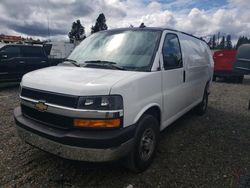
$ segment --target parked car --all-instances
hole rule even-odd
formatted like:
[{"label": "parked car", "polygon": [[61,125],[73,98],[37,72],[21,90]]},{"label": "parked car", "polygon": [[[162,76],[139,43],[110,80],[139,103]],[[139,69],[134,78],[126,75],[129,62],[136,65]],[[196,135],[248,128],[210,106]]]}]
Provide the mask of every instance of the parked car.
[{"label": "parked car", "polygon": [[48,54],[46,52],[44,47],[42,46],[29,45],[9,44],[10,45],[5,45],[1,48],[0,49],[0,82],[4,82],[19,81],[25,73],[38,69],[50,66],[56,65],[61,62],[63,61],[59,59],[57,60],[48,58]]},{"label": "parked car", "polygon": [[14,109],[14,115],[19,135],[24,141],[36,147],[62,157],[75,160],[86,161],[110,161],[122,158],[128,167],[135,171],[143,171],[150,165],[154,157],[159,137],[159,133],[176,120],[194,107],[199,115],[203,115],[207,108],[209,91],[213,74],[213,59],[209,48],[205,42],[191,35],[174,30],[158,28],[129,28],[127,29],[118,29],[99,32],[91,35],[78,45],[71,54],[66,62],[60,66],[47,68],[29,73],[24,76],[21,83],[21,106]]},{"label": "parked car", "polygon": [[240,74],[249,75],[250,73],[250,44],[244,44],[242,45],[238,48],[236,61],[234,68],[235,72],[238,72]]},{"label": "parked car", "polygon": [[235,49],[224,49],[222,50],[221,50],[214,52],[213,58],[214,60],[214,70],[213,81],[216,81],[216,78],[219,78],[230,79],[239,83],[242,83],[245,75],[240,72],[234,71],[234,65],[236,61],[236,56],[237,50]]}]

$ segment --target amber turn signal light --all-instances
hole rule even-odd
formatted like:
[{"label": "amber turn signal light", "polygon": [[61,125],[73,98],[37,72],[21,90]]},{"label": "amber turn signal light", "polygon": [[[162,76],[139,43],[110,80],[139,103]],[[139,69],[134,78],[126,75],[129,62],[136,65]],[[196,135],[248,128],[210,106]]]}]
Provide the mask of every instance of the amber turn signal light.
[{"label": "amber turn signal light", "polygon": [[116,119],[100,120],[96,120],[80,119],[74,119],[74,125],[75,127],[84,128],[84,127],[91,128],[116,128],[120,127],[121,123],[121,119]]}]

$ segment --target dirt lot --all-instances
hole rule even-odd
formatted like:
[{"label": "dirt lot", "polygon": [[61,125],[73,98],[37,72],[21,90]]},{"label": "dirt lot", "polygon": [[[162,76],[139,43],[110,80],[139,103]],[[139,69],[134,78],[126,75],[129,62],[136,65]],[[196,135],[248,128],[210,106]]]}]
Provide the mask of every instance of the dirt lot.
[{"label": "dirt lot", "polygon": [[13,119],[13,110],[19,103],[17,86],[0,88],[0,187],[131,187],[174,187],[178,188],[189,187],[223,188],[238,187],[239,177],[245,175],[250,169],[250,110],[248,110],[248,101],[250,98],[250,76],[244,80],[244,84],[234,84],[230,83],[216,82],[211,89],[212,93],[210,97],[209,105],[207,114],[201,117],[196,116],[191,112],[186,115],[168,128],[162,134],[162,138],[153,164],[148,170],[140,174],[134,174],[124,169],[118,162],[109,164],[91,164],[65,160],[34,148],[22,142],[17,136]]}]

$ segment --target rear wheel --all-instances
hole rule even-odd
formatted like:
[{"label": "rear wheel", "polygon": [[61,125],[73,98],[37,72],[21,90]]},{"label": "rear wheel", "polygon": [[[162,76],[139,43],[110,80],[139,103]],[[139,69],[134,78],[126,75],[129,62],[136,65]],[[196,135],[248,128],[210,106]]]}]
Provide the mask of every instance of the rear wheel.
[{"label": "rear wheel", "polygon": [[216,77],[217,78],[214,74],[213,77],[212,81],[216,81]]},{"label": "rear wheel", "polygon": [[198,105],[195,110],[196,110],[196,113],[201,116],[205,114],[207,109],[208,103],[208,87],[206,87],[204,93],[203,98],[200,104],[198,104]]},{"label": "rear wheel", "polygon": [[151,115],[145,114],[141,119],[138,124],[138,128],[136,132],[135,138],[135,142],[134,147],[132,151],[127,158],[126,165],[127,168],[135,172],[141,172],[145,170],[149,167],[153,160],[158,142],[159,136],[159,123],[157,119],[153,116]]},{"label": "rear wheel", "polygon": [[239,76],[237,80],[238,83],[243,83],[244,78],[244,74],[243,76]]}]

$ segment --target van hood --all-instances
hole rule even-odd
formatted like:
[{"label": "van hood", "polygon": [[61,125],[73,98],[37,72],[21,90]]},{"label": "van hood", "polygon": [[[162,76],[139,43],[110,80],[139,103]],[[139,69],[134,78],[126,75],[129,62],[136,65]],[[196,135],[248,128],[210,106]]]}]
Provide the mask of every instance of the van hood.
[{"label": "van hood", "polygon": [[113,85],[120,81],[129,77],[135,74],[137,72],[116,70],[90,68],[80,67],[58,66],[50,67],[38,70],[25,74],[22,79],[21,86],[31,88],[58,93],[81,96],[96,95],[108,95]]}]

